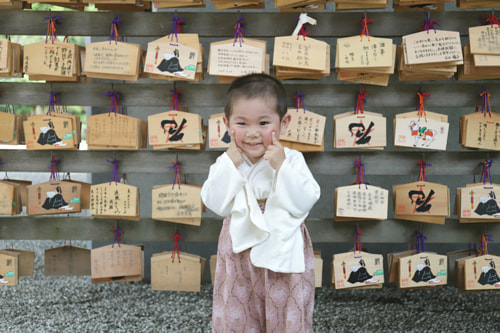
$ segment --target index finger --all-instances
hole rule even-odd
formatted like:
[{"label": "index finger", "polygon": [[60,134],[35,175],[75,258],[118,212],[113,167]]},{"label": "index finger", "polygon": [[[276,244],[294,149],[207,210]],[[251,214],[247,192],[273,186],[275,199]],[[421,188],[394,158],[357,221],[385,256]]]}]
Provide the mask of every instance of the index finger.
[{"label": "index finger", "polygon": [[272,134],[272,144],[274,145],[281,146],[281,144],[278,137],[277,136],[275,131],[273,131]]}]

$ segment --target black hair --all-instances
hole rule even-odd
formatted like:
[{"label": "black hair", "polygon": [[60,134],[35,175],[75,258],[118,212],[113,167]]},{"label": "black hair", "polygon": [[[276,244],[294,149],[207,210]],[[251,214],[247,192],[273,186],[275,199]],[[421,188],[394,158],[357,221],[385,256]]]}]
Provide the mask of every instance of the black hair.
[{"label": "black hair", "polygon": [[279,80],[267,74],[256,73],[250,74],[238,78],[232,82],[227,91],[224,112],[225,112],[225,116],[228,121],[232,113],[232,106],[236,98],[243,97],[248,99],[258,97],[263,98],[267,98],[270,100],[274,100],[275,106],[275,110],[278,114],[281,121],[287,112],[286,92],[283,86]]}]

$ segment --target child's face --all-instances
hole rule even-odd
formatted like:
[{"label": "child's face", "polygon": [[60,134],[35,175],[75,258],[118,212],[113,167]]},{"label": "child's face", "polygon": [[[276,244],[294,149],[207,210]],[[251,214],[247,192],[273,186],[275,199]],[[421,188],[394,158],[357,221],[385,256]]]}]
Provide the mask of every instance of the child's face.
[{"label": "child's face", "polygon": [[280,133],[285,130],[289,123],[290,117],[286,115],[281,122],[279,116],[274,107],[275,103],[264,98],[251,98],[239,97],[232,103],[232,112],[228,121],[224,116],[225,124],[230,134],[234,129],[234,133],[231,138],[247,157],[254,163],[258,162],[262,158],[268,147],[272,142],[272,133],[275,132],[276,139],[279,139]]}]

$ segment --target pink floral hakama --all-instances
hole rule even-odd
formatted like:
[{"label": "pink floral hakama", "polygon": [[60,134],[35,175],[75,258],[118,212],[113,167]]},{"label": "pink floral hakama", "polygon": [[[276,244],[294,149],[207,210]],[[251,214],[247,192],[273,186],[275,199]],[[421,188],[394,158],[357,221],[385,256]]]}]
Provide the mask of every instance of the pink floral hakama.
[{"label": "pink floral hakama", "polygon": [[231,238],[229,232],[230,218],[226,217],[219,238],[216,269],[213,294],[212,330],[219,333],[234,332],[242,333],[251,332],[298,332],[303,333],[312,331],[312,324],[314,305],[315,282],[314,271],[314,255],[311,241],[305,224],[300,225],[304,241],[305,273],[279,273],[263,268],[253,266],[250,260],[250,249],[240,253],[233,253]]}]

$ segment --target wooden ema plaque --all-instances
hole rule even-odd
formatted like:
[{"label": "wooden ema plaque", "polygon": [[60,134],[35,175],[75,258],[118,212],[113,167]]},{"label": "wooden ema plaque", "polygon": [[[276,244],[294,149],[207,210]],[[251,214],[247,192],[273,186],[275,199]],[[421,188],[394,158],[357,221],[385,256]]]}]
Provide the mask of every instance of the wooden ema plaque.
[{"label": "wooden ema plaque", "polygon": [[407,251],[400,252],[394,253],[388,253],[387,256],[387,263],[389,271],[389,281],[387,282],[397,282],[399,277],[399,258],[409,256],[417,253],[416,250],[409,250]]},{"label": "wooden ema plaque", "polygon": [[470,184],[463,188],[457,188],[457,198],[456,202],[457,214],[461,223],[480,222],[498,222],[500,218],[500,212],[499,199],[496,198],[496,193],[500,194],[500,185],[487,183],[485,184]]},{"label": "wooden ema plaque", "polygon": [[496,150],[500,150],[500,115],[492,112],[490,117],[490,114],[485,115],[481,112],[476,112],[471,114],[465,115],[460,118],[460,141],[463,147],[468,148],[474,148]]},{"label": "wooden ema plaque", "polygon": [[45,250],[44,259],[44,276],[91,276],[91,264],[90,250],[82,248],[70,246],[59,247]]},{"label": "wooden ema plaque", "polygon": [[11,252],[18,254],[18,276],[33,276],[34,268],[34,262],[35,252],[26,250],[10,248],[11,249],[6,249],[0,250],[0,251],[4,251]]},{"label": "wooden ema plaque", "polygon": [[447,284],[447,256],[428,252],[422,252],[409,256],[399,258],[399,270],[398,288],[402,289],[411,288],[429,287],[442,286]]},{"label": "wooden ema plaque", "polygon": [[14,114],[4,112],[0,112],[0,141],[1,143],[13,141],[15,137],[16,127],[16,115]]},{"label": "wooden ema plaque", "polygon": [[151,257],[151,290],[185,291],[188,292],[199,292],[204,271],[206,260],[196,255],[180,252],[165,252],[156,254]]},{"label": "wooden ema plaque", "polygon": [[116,282],[121,282],[138,281],[142,280],[143,274],[144,256],[142,246],[137,245],[113,244],[91,250],[91,275],[93,283]]},{"label": "wooden ema plaque", "polygon": [[456,65],[463,64],[462,48],[461,46],[460,35],[458,31],[450,31],[438,30],[434,31],[430,30],[403,36],[404,57],[405,63],[410,65],[436,63],[450,63]]},{"label": "wooden ema plaque", "polygon": [[387,219],[388,205],[388,190],[375,186],[363,184],[338,187],[335,190],[334,210],[335,208],[335,221],[377,220],[383,220]]},{"label": "wooden ema plaque", "polygon": [[12,286],[18,284],[19,275],[18,272],[18,266],[19,254],[15,252],[5,251],[0,251],[0,285]]},{"label": "wooden ema plaque", "polygon": [[471,291],[484,290],[500,290],[500,281],[499,268],[496,267],[500,261],[500,257],[490,254],[469,258],[464,261],[465,290]]},{"label": "wooden ema plaque", "polygon": [[5,181],[0,181],[0,215],[19,215],[22,211],[21,186],[17,184],[12,183]]},{"label": "wooden ema plaque", "polygon": [[223,120],[224,116],[224,113],[217,114],[211,115],[208,121],[208,136],[209,148],[225,148],[229,147],[230,142],[231,138],[228,132],[228,130]]},{"label": "wooden ema plaque", "polygon": [[89,43],[86,48],[84,70],[86,73],[87,77],[107,79],[126,80],[134,81],[138,80],[140,71],[140,61],[142,52],[139,45],[124,42],[102,41],[104,42]]},{"label": "wooden ema plaque", "polygon": [[80,141],[80,118],[72,115],[54,112],[50,115],[38,115],[28,117],[24,123],[24,131],[26,139],[26,145],[28,150],[76,150]]},{"label": "wooden ema plaque", "polygon": [[314,264],[315,284],[315,288],[321,288],[322,286],[322,280],[323,264],[323,260],[321,256],[321,250],[319,249],[314,249]]},{"label": "wooden ema plaque", "polygon": [[325,65],[329,64],[329,57],[327,60],[327,56],[329,47],[326,42],[307,37],[308,38],[298,38],[295,36],[285,36],[283,37],[275,37],[274,45],[273,66],[281,66],[311,70],[321,72],[330,68]]},{"label": "wooden ema plaque", "polygon": [[42,41],[37,43],[29,44],[24,46],[24,51],[23,64],[24,72],[30,76],[35,75],[39,77],[45,75],[52,77],[72,77],[75,72],[75,60],[76,48],[74,44],[59,41],[47,42]]},{"label": "wooden ema plaque", "polygon": [[447,186],[430,182],[421,181],[398,185],[393,186],[394,207],[396,211],[395,218],[412,221],[440,224],[444,224],[445,217],[449,217],[449,190]]},{"label": "wooden ema plaque", "polygon": [[141,120],[136,118],[120,114],[115,114],[100,114],[87,117],[87,143],[90,150],[97,149],[113,149],[136,150],[140,148],[145,148],[147,144],[145,139],[146,135],[147,122]]},{"label": "wooden ema plaque", "polygon": [[333,265],[332,284],[335,289],[360,288],[376,288],[374,287],[381,288],[384,282],[383,261],[383,255],[373,254],[357,251],[355,252],[350,252],[333,255]]},{"label": "wooden ema plaque", "polygon": [[203,70],[203,50],[199,40],[199,35],[195,33],[180,33],[166,36],[148,43],[145,59],[145,72],[150,74],[150,78],[159,79],[188,80],[200,80]]},{"label": "wooden ema plaque", "polygon": [[364,111],[366,112],[355,114],[351,112],[336,115],[333,117],[334,121],[334,139],[333,144],[335,148],[353,148],[376,149],[383,149],[386,145],[386,118],[381,114]]},{"label": "wooden ema plaque", "polygon": [[149,116],[148,117],[149,144],[155,148],[180,148],[189,145],[197,145],[198,147],[203,143],[202,126],[202,120],[200,115],[176,110],[172,110],[158,114]]},{"label": "wooden ema plaque", "polygon": [[417,111],[410,112],[401,114],[397,114],[394,120],[394,147],[416,148],[440,150],[446,150],[449,127],[448,116],[425,111],[425,116],[419,117]]},{"label": "wooden ema plaque", "polygon": [[153,187],[152,196],[152,218],[156,220],[200,226],[203,207],[200,194],[201,186],[184,184],[180,185],[174,184],[169,184],[165,185],[158,185]]},{"label": "wooden ema plaque", "polygon": [[[28,202],[28,186],[32,185],[32,181],[14,179],[10,179],[8,177],[0,181],[0,183],[5,182],[3,183],[13,184],[19,186],[20,191],[21,195],[20,201],[22,205],[22,206],[26,206]],[[19,208],[20,211],[23,208]]]},{"label": "wooden ema plaque", "polygon": [[134,186],[120,183],[111,182],[91,186],[90,191],[90,214],[96,216],[106,218],[113,218],[139,221],[139,188]]},{"label": "wooden ema plaque", "polygon": [[307,145],[320,146],[324,143],[324,133],[326,117],[313,112],[308,111],[304,109],[289,108],[286,114],[291,116],[287,129],[280,134],[280,141],[289,141]]},{"label": "wooden ema plaque", "polygon": [[22,55],[24,47],[17,43],[13,43],[5,39],[0,40],[1,45],[0,56],[2,64],[0,66],[0,77],[22,77],[23,73],[23,62]]},{"label": "wooden ema plaque", "polygon": [[27,215],[61,214],[76,213],[81,211],[81,202],[80,198],[81,194],[81,185],[64,181],[49,181],[49,182],[28,186],[28,196]]},{"label": "wooden ema plaque", "polygon": [[266,41],[257,40],[255,39],[245,38],[241,43],[233,41],[233,39],[210,43],[210,49],[208,71],[210,75],[226,77],[237,77],[252,73],[262,73],[266,72]]},{"label": "wooden ema plaque", "polygon": [[394,68],[393,49],[392,40],[387,38],[378,38],[374,37],[364,38],[361,39],[360,36],[351,36],[353,37],[340,38],[337,40],[338,60],[338,68],[344,69],[349,68],[354,68],[358,69],[367,68]]}]

